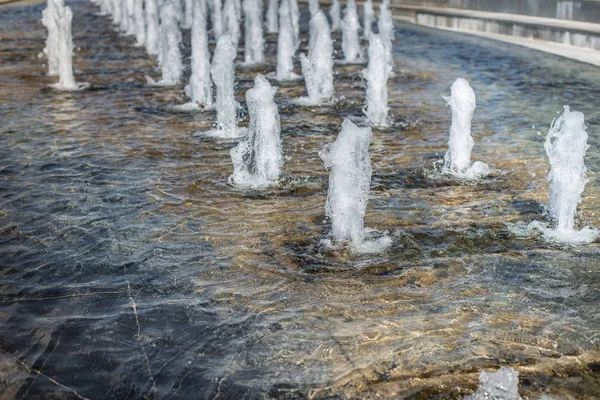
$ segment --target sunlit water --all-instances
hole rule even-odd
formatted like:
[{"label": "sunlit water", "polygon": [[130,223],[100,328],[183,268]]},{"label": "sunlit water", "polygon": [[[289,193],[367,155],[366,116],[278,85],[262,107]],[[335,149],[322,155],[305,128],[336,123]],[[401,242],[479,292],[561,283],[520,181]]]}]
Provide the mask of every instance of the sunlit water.
[{"label": "sunlit water", "polygon": [[[305,94],[302,81],[281,85],[277,91],[285,159],[283,186],[262,192],[245,192],[229,187],[231,143],[191,135],[212,128],[214,112],[179,114],[168,110],[186,100],[182,88],[156,88],[145,85],[144,75],[157,75],[156,65],[132,39],[118,37],[108,19],[86,2],[75,1],[73,26],[75,78],[92,83],[89,90],[64,94],[47,88],[55,81],[40,58],[46,33],[39,21],[43,5],[0,9],[0,372],[0,397],[13,398],[145,398],[374,398],[387,397],[451,398],[474,392],[481,369],[510,366],[519,372],[521,395],[588,398],[600,397],[599,243],[577,247],[552,245],[539,238],[514,237],[506,224],[545,219],[542,205],[548,203],[547,161],[542,144],[551,121],[566,103],[585,114],[591,148],[585,157],[590,179],[579,208],[578,223],[600,227],[600,142],[600,69],[507,45],[413,26],[398,26],[394,47],[396,77],[389,80],[390,129],[375,130],[370,152],[373,174],[365,224],[394,238],[388,253],[363,255],[321,247],[331,228],[324,218],[328,174],[316,152],[334,140],[345,116],[364,122],[365,85],[360,76],[363,65],[335,65],[335,106],[299,108],[290,101]],[[468,79],[478,96],[473,123],[473,157],[504,173],[474,185],[449,181],[435,173],[433,164],[445,155],[451,112],[441,97],[458,76]],[[238,102],[252,85],[255,74],[275,71],[277,37],[271,34],[266,43],[267,67],[236,68]],[[189,64],[190,31],[184,31],[184,61]],[[308,15],[304,12],[302,25],[305,39]],[[340,59],[340,33],[335,44]]]}]

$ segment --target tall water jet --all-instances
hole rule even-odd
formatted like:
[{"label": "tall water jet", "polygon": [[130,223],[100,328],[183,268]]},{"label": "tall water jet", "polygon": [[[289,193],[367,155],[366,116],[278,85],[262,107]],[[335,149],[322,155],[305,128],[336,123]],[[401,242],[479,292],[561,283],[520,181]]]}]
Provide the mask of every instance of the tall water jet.
[{"label": "tall water jet", "polygon": [[162,75],[161,80],[157,82],[151,78],[147,77],[149,84],[159,86],[170,86],[178,84],[181,79],[183,71],[180,48],[179,47],[182,37],[178,24],[177,13],[174,3],[169,1],[162,5],[160,9],[160,20],[159,37],[160,47],[158,60]]},{"label": "tall water jet", "polygon": [[223,34],[219,39],[214,54],[211,69],[211,76],[216,88],[217,129],[209,132],[208,135],[226,138],[235,138],[240,136],[243,132],[237,126],[237,111],[240,105],[235,101],[234,90],[234,60],[236,56],[236,49],[234,48],[229,34]]},{"label": "tall water jet", "polygon": [[77,90],[87,85],[83,84],[77,84],[74,78],[72,61],[73,51],[72,32],[71,30],[73,14],[70,8],[65,6],[61,0],[50,0],[55,1],[54,8],[56,12],[55,19],[57,28],[58,52],[57,56],[59,81],[57,84],[52,85],[55,89],[68,91],[73,90]]},{"label": "tall water jet", "polygon": [[230,151],[233,164],[233,174],[229,179],[230,183],[241,188],[251,188],[256,189],[265,188],[276,183],[280,176],[283,163],[280,121],[277,105],[274,100],[276,89],[272,87],[262,74],[258,74],[255,79],[255,86],[247,91],[246,98],[250,120],[250,124],[247,138]]},{"label": "tall water jet", "polygon": [[386,50],[381,40],[380,36],[372,33],[369,40],[368,58],[369,59],[367,68],[362,71],[362,76],[367,82],[367,87],[366,106],[363,110],[369,122],[372,126],[383,127],[389,126],[388,113],[388,102],[387,81],[392,68],[385,62]]},{"label": "tall water jet", "polygon": [[225,0],[223,9],[224,27],[225,32],[230,34],[232,42],[237,51],[238,46],[240,38],[240,25],[238,21],[237,13],[236,9],[235,0]]},{"label": "tall water jet", "polygon": [[48,62],[48,76],[57,76],[59,72],[59,29],[57,23],[58,17],[58,13],[57,9],[61,9],[65,6],[62,0],[47,0],[47,7],[42,12],[42,19],[41,21],[48,31],[48,35],[46,41],[46,45],[43,51],[47,58]]},{"label": "tall water jet", "polygon": [[341,26],[341,6],[339,0],[333,0],[329,9],[329,13],[331,20],[331,30],[332,32],[339,31]]},{"label": "tall water jet", "polygon": [[571,243],[590,243],[600,236],[600,230],[586,227],[579,231],[575,230],[575,214],[587,181],[587,169],[584,163],[585,153],[589,147],[587,143],[588,136],[585,124],[584,114],[580,112],[572,112],[569,106],[565,106],[563,114],[554,121],[549,131],[544,145],[551,167],[548,177],[550,184],[550,200],[548,210],[550,215],[556,224],[555,229],[551,229],[538,225],[544,236],[553,241]]},{"label": "tall water jet", "polygon": [[276,78],[279,81],[297,80],[300,77],[292,70],[294,69],[293,58],[295,51],[293,26],[291,22],[292,17],[290,0],[282,0],[279,9],[279,14],[280,28],[278,36]]},{"label": "tall water jet", "polygon": [[309,11],[311,15],[311,16],[321,9],[320,8],[319,0],[308,0]]},{"label": "tall water jet", "polygon": [[310,22],[311,29],[314,29],[314,40],[309,45],[308,58],[303,52],[300,56],[302,71],[305,81],[308,98],[301,98],[297,100],[297,104],[312,105],[320,105],[331,100],[334,92],[333,87],[333,45],[330,30],[325,15],[320,10],[313,15]]},{"label": "tall water jet", "polygon": [[485,176],[491,172],[488,166],[481,162],[476,162],[471,165],[470,159],[474,141],[471,135],[471,124],[474,111],[476,107],[476,99],[475,94],[468,81],[462,78],[458,78],[453,84],[451,88],[451,97],[444,97],[452,111],[452,121],[449,134],[448,149],[445,155],[442,172],[460,178],[473,179]]},{"label": "tall water jet", "polygon": [[192,51],[191,58],[191,73],[189,82],[184,91],[194,105],[201,105],[207,108],[212,107],[213,102],[212,93],[212,81],[210,75],[210,54],[208,46],[208,38],[206,26],[206,17],[204,8],[201,3],[204,0],[193,0],[193,17],[191,31],[191,47]]},{"label": "tall water jet", "polygon": [[192,27],[193,21],[193,7],[194,0],[184,0],[184,12],[182,24],[182,28],[186,29],[190,29]]},{"label": "tall water jet", "polygon": [[179,23],[183,21],[184,16],[182,4],[181,0],[161,0],[164,1],[169,1],[173,3],[174,8],[177,22]]},{"label": "tall water jet", "polygon": [[211,12],[211,20],[213,36],[216,42],[223,33],[222,12],[222,4],[221,0],[208,0],[209,7]]},{"label": "tall water jet", "polygon": [[278,33],[278,0],[269,0],[268,7],[266,15],[266,28],[268,33]]},{"label": "tall water jet", "polygon": [[116,25],[120,24],[121,18],[122,2],[123,4],[124,0],[112,0],[112,21],[114,25]]},{"label": "tall water jet", "polygon": [[362,62],[363,54],[360,46],[359,33],[360,25],[355,0],[348,0],[345,10],[344,20],[344,24],[342,32],[342,48],[346,63]]},{"label": "tall water jet", "polygon": [[319,154],[323,161],[326,168],[330,170],[329,177],[329,186],[325,212],[331,221],[332,235],[334,242],[351,242],[355,251],[362,252],[375,252],[383,250],[391,244],[390,237],[384,236],[377,240],[368,240],[364,226],[364,218],[369,196],[371,176],[371,165],[369,153],[369,147],[372,137],[372,132],[370,128],[359,128],[348,119],[344,119],[341,131],[333,143],[325,145]]},{"label": "tall water jet", "polygon": [[363,3],[363,39],[369,39],[372,30],[372,26],[374,18],[374,10],[372,0],[368,0]]},{"label": "tall water jet", "polygon": [[126,14],[127,16],[125,24],[126,28],[123,30],[125,35],[130,36],[134,36],[136,33],[135,10],[136,0],[125,0],[126,8]]},{"label": "tall water jet", "polygon": [[300,34],[299,21],[300,15],[299,8],[297,0],[290,0],[291,17],[293,30],[294,34],[294,38],[295,50],[299,49],[300,41]]},{"label": "tall water jet", "polygon": [[392,43],[395,39],[394,34],[394,25],[390,8],[389,7],[389,0],[384,0],[380,5],[380,10],[377,24],[379,33],[382,41],[386,48],[386,60],[388,64],[392,67],[392,77],[394,73],[393,70],[394,66],[393,51],[392,53],[393,47]]},{"label": "tall water jet", "polygon": [[159,55],[159,22],[157,0],[145,0],[146,22],[146,43],[145,41],[146,52],[150,55]]},{"label": "tall water jet", "polygon": [[144,0],[135,0],[135,10],[134,14],[135,20],[135,25],[136,45],[140,47],[145,45],[146,39],[146,28],[144,10],[143,6],[144,4]]},{"label": "tall water jet", "polygon": [[247,64],[256,64],[264,62],[264,43],[262,21],[262,0],[243,0],[243,8],[245,20],[244,22],[245,32],[245,43],[244,62]]}]

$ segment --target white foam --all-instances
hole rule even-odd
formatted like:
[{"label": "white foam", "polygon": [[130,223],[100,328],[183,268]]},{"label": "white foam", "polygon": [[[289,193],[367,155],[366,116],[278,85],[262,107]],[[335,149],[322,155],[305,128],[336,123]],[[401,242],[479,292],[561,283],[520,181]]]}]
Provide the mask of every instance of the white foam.
[{"label": "white foam", "polygon": [[255,79],[255,86],[247,91],[246,98],[250,119],[247,139],[241,142],[230,151],[233,164],[233,174],[229,179],[230,183],[238,187],[259,189],[274,185],[280,176],[283,163],[280,122],[277,106],[274,100],[276,89],[272,87],[263,75],[259,74]]}]

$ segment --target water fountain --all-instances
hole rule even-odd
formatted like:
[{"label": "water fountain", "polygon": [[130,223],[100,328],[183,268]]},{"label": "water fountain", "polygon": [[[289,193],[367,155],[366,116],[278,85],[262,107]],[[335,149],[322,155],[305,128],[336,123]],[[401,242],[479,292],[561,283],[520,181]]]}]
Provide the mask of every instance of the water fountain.
[{"label": "water fountain", "polygon": [[522,399],[518,391],[518,385],[519,381],[518,374],[513,368],[503,366],[495,372],[481,371],[479,379],[479,386],[476,392],[472,395],[466,396],[464,400],[520,400]]},{"label": "water fountain", "polygon": [[102,0],[98,3],[100,7],[100,15],[106,16],[104,15],[110,15],[112,12],[112,1],[110,0]]},{"label": "water fountain", "polygon": [[462,78],[458,78],[453,84],[451,88],[451,97],[444,97],[452,111],[452,121],[449,134],[448,149],[445,155],[442,169],[442,173],[451,175],[457,178],[468,179],[476,179],[488,175],[491,171],[486,164],[478,161],[472,164],[470,160],[474,141],[471,135],[471,123],[474,111],[476,107],[476,99],[475,94],[468,81]]},{"label": "water fountain", "polygon": [[377,24],[378,28],[379,34],[383,43],[386,47],[386,58],[387,62],[392,68],[391,76],[394,76],[393,67],[394,69],[394,63],[393,54],[392,50],[393,46],[392,42],[395,40],[394,35],[394,26],[389,0],[384,0],[380,5],[380,10]]},{"label": "water fountain", "polygon": [[57,73],[59,77],[59,82],[50,86],[56,89],[64,91],[78,90],[88,85],[86,84],[77,84],[74,79],[72,62],[73,48],[71,26],[73,14],[70,8],[65,6],[62,0],[50,0],[51,5],[49,4],[43,15],[42,23],[47,27],[49,36],[46,45],[49,63],[49,76],[53,72]]},{"label": "water fountain", "polygon": [[283,163],[280,121],[278,110],[274,98],[276,89],[272,87],[263,75],[258,74],[255,79],[255,86],[247,91],[246,96],[250,118],[250,125],[248,131],[248,137],[231,150],[231,156],[233,164],[233,174],[229,179],[230,183],[241,188],[262,189],[275,184],[280,176]]},{"label": "water fountain", "polygon": [[563,114],[553,122],[546,138],[544,145],[551,167],[548,177],[550,184],[550,200],[548,211],[551,217],[555,222],[555,229],[549,228],[536,220],[531,226],[539,229],[548,240],[564,243],[590,243],[600,236],[600,229],[585,227],[578,232],[575,228],[575,217],[577,205],[581,202],[581,196],[587,182],[587,169],[584,162],[585,153],[589,147],[587,143],[588,136],[585,124],[584,113],[571,111],[569,106],[565,106]]},{"label": "water fountain", "polygon": [[348,0],[345,10],[344,21],[344,25],[342,31],[342,48],[345,58],[344,63],[352,63],[363,62],[363,56],[360,44],[359,33],[360,25],[355,0]]},{"label": "water fountain", "polygon": [[117,26],[120,22],[121,18],[121,0],[112,0],[112,23]]},{"label": "water fountain", "polygon": [[193,21],[193,7],[194,0],[184,0],[184,14],[182,24],[181,23],[182,28],[186,29],[190,29],[192,27]]},{"label": "water fountain", "polygon": [[193,5],[193,18],[191,30],[191,45],[192,49],[191,60],[191,73],[189,82],[184,90],[191,102],[183,105],[183,108],[190,109],[198,109],[200,105],[205,108],[211,108],[213,104],[212,91],[212,81],[210,75],[210,54],[208,46],[208,36],[206,26],[206,15],[201,3],[204,0],[194,0]]},{"label": "water fountain", "polygon": [[293,29],[291,9],[290,0],[281,0],[280,9],[279,7],[280,28],[278,36],[277,51],[277,64],[275,76],[278,81],[288,81],[300,79],[300,76],[293,72],[294,67],[293,58],[295,51],[294,34]]},{"label": "water fountain", "polygon": [[321,105],[332,100],[334,92],[333,87],[333,62],[332,58],[333,50],[333,45],[330,30],[325,16],[321,10],[311,16],[310,29],[314,31],[313,39],[309,44],[308,58],[303,52],[300,56],[302,71],[305,81],[308,97],[304,97],[296,100],[296,103],[302,105]]},{"label": "water fountain", "polygon": [[225,33],[219,39],[213,57],[211,69],[211,76],[216,88],[216,102],[215,106],[217,113],[217,129],[206,132],[199,133],[199,135],[206,135],[216,137],[231,139],[246,135],[244,130],[237,127],[237,112],[239,105],[235,99],[234,86],[234,61],[237,52],[232,43],[230,34]]},{"label": "water fountain", "polygon": [[165,1],[169,1],[173,3],[174,8],[177,22],[180,23],[183,21],[184,17],[184,13],[182,5],[182,0],[162,0]]},{"label": "water fountain", "polygon": [[224,32],[223,28],[222,15],[222,0],[208,0],[210,11],[213,36],[216,42]]},{"label": "water fountain", "polygon": [[140,47],[145,46],[146,40],[146,28],[144,10],[143,5],[145,0],[135,0],[134,18],[135,22],[135,26],[136,46]]},{"label": "water fountain", "polygon": [[374,10],[372,0],[368,0],[363,3],[363,38],[368,40],[370,38],[370,34],[372,30],[372,26],[374,18]]},{"label": "water fountain", "polygon": [[158,9],[157,0],[145,0],[146,29],[146,40],[145,44],[146,52],[150,55],[159,55],[159,26]]},{"label": "water fountain", "polygon": [[159,46],[159,53],[158,60],[162,75],[161,81],[156,81],[148,76],[146,77],[149,84],[155,86],[171,86],[176,85],[180,82],[183,71],[181,56],[179,46],[182,38],[178,23],[176,9],[172,2],[167,2],[161,6],[160,11]]},{"label": "water fountain", "polygon": [[311,16],[320,10],[320,7],[319,0],[308,0],[309,11],[311,15]]},{"label": "water fountain", "polygon": [[45,46],[42,52],[45,54],[48,61],[48,76],[58,76],[59,70],[59,29],[57,24],[58,16],[58,9],[62,9],[64,6],[63,0],[47,0],[47,7],[42,12],[42,25],[46,27],[48,33]]},{"label": "water fountain", "polygon": [[299,8],[297,0],[290,0],[291,18],[292,25],[294,34],[294,40],[295,50],[299,49],[300,41],[300,30],[299,21],[300,15]]},{"label": "water fountain", "polygon": [[381,127],[385,127],[389,126],[388,113],[388,99],[387,82],[391,68],[386,62],[386,49],[381,40],[380,35],[371,33],[369,41],[368,58],[369,59],[367,68],[362,71],[362,77],[367,80],[366,102],[366,106],[363,111],[372,126]]},{"label": "water fountain", "polygon": [[124,35],[129,36],[136,36],[136,30],[135,11],[136,0],[125,0],[126,13],[122,13],[126,16],[124,23],[125,28],[123,31]]},{"label": "water fountain", "polygon": [[[364,219],[370,190],[371,174],[371,163],[369,153],[369,147],[372,137],[372,132],[370,128],[359,128],[348,119],[344,119],[341,130],[334,142],[325,146],[319,154],[323,161],[326,168],[330,170],[329,179],[329,186],[326,205],[326,214],[331,220],[333,242],[351,242],[354,251],[361,253],[381,252],[391,245],[391,238],[384,236],[374,240],[367,238],[367,232],[364,227]],[[325,242],[326,246],[331,246],[330,242]]]},{"label": "water fountain", "polygon": [[223,9],[224,27],[224,31],[229,34],[230,34],[232,42],[237,51],[240,38],[240,25],[238,21],[237,13],[236,9],[235,0],[225,0]]},{"label": "water fountain", "polygon": [[278,33],[278,9],[279,7],[278,0],[269,0],[268,7],[266,15],[266,28],[268,33]]},{"label": "water fountain", "polygon": [[262,21],[262,0],[244,0],[242,4],[245,18],[244,22],[245,32],[245,43],[244,62],[249,65],[263,63],[264,61],[264,43]]},{"label": "water fountain", "polygon": [[329,9],[329,13],[331,20],[331,30],[332,32],[339,31],[341,26],[341,6],[339,0],[332,0],[332,1],[331,5]]}]

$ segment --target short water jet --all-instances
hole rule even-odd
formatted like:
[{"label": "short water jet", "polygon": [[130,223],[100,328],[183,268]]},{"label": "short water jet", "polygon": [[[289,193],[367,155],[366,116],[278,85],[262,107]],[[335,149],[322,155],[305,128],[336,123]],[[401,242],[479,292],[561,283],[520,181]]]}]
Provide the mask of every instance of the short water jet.
[{"label": "short water jet", "polygon": [[569,106],[565,106],[563,114],[554,121],[548,133],[544,146],[551,166],[551,170],[548,176],[550,187],[548,212],[555,223],[555,229],[548,228],[537,222],[532,223],[534,227],[540,229],[545,237],[552,241],[564,243],[590,243],[600,236],[600,229],[585,227],[578,232],[575,228],[575,218],[577,206],[581,201],[581,197],[587,182],[587,169],[584,162],[585,153],[589,147],[587,143],[588,136],[585,124],[584,113],[571,111]]},{"label": "short water jet", "polygon": [[363,38],[367,40],[370,38],[370,34],[372,30],[372,26],[374,18],[374,10],[372,0],[368,0],[363,3]]},{"label": "short water jet", "polygon": [[320,10],[320,7],[319,0],[308,0],[308,5],[311,16],[313,15]]},{"label": "short water jet", "polygon": [[135,26],[136,46],[141,47],[145,45],[146,41],[146,27],[144,9],[143,5],[145,0],[135,0],[134,17]]},{"label": "short water jet", "polygon": [[339,31],[341,28],[341,6],[339,0],[333,0],[329,9],[329,13],[331,20],[331,30],[332,32]]},{"label": "short water jet", "polygon": [[374,240],[367,239],[367,232],[364,227],[364,218],[368,201],[372,171],[369,153],[369,147],[372,137],[372,132],[370,128],[359,128],[348,119],[344,119],[341,130],[334,142],[326,145],[319,154],[323,161],[326,168],[330,170],[328,195],[326,205],[326,214],[331,221],[333,242],[350,242],[355,252],[378,252],[382,251],[391,245],[391,240],[387,235]]},{"label": "short water jet", "polygon": [[344,13],[344,22],[342,30],[342,49],[345,58],[344,63],[352,63],[363,62],[363,56],[360,44],[359,33],[360,25],[355,0],[348,0]]},{"label": "short water jet", "polygon": [[240,38],[240,25],[238,19],[235,2],[235,0],[225,0],[223,8],[224,30],[227,33],[231,35],[231,39],[235,49],[237,50]]},{"label": "short water jet", "polygon": [[518,382],[519,384],[518,374],[513,368],[507,367],[502,367],[495,372],[481,371],[479,378],[479,386],[476,392],[472,395],[465,397],[465,400],[520,400],[522,399],[518,391]]},{"label": "short water jet", "polygon": [[245,20],[244,22],[245,32],[245,43],[244,62],[249,65],[263,63],[264,61],[264,43],[262,21],[262,0],[243,0],[243,8]]},{"label": "short water jet", "polygon": [[451,88],[451,97],[444,97],[452,111],[452,121],[449,134],[448,149],[445,155],[442,172],[458,178],[469,179],[475,179],[489,175],[491,171],[486,164],[478,161],[472,164],[470,160],[474,141],[471,135],[471,124],[474,111],[476,107],[476,99],[475,94],[468,81],[462,78],[458,78],[453,84]]},{"label": "short water jet", "polygon": [[150,77],[147,78],[149,84],[155,86],[172,86],[176,85],[180,82],[183,71],[180,48],[179,47],[182,39],[181,32],[179,28],[175,6],[172,2],[167,2],[161,6],[160,11],[159,46],[160,46],[158,60],[162,75],[161,81],[156,82]]},{"label": "short water jet", "polygon": [[268,7],[266,15],[266,21],[265,25],[268,33],[278,33],[278,9],[279,7],[278,0],[269,0]]},{"label": "short water jet", "polygon": [[312,16],[310,24],[311,28],[314,32],[313,39],[309,45],[308,58],[303,52],[300,56],[302,71],[305,81],[308,97],[297,99],[296,103],[302,105],[321,105],[332,100],[334,92],[333,85],[333,45],[330,30],[325,16],[322,11],[319,11]]},{"label": "short water jet", "polygon": [[294,73],[294,66],[293,59],[295,51],[294,36],[292,21],[292,16],[290,0],[282,0],[279,9],[280,28],[279,30],[277,48],[277,64],[275,77],[279,81],[287,81],[296,80],[300,78],[299,74]]},{"label": "short water jet", "polygon": [[211,20],[213,36],[216,43],[220,37],[224,33],[222,18],[222,4],[221,0],[208,0],[210,11]]},{"label": "short water jet", "polygon": [[239,105],[235,99],[234,86],[234,60],[236,56],[236,50],[233,46],[230,35],[226,33],[219,38],[214,54],[211,69],[211,76],[216,88],[216,101],[215,106],[217,113],[217,129],[207,132],[198,133],[198,134],[230,139],[238,138],[245,135],[245,130],[237,127],[237,112]]},{"label": "short water jet", "polygon": [[389,0],[384,0],[380,5],[380,10],[377,24],[379,33],[382,41],[386,48],[386,61],[392,68],[391,76],[394,76],[393,44],[391,43],[395,40],[394,31],[395,30]]},{"label": "short water jet", "polygon": [[248,131],[248,137],[230,151],[233,164],[233,174],[229,179],[230,183],[241,188],[262,189],[276,184],[280,176],[283,163],[280,121],[277,106],[274,100],[276,89],[272,87],[263,75],[258,74],[255,79],[255,86],[247,91],[246,98],[250,120],[250,125]]},{"label": "short water jet", "polygon": [[62,9],[64,6],[63,0],[47,0],[47,7],[42,12],[42,25],[47,28],[48,34],[43,52],[45,54],[48,61],[48,76],[58,76],[59,70],[59,29],[57,24],[58,16],[58,9]]},{"label": "short water jet", "polygon": [[145,44],[146,52],[150,55],[159,55],[159,26],[158,9],[157,0],[145,0],[146,31],[146,40]]},{"label": "short water jet", "polygon": [[379,35],[371,33],[369,41],[368,58],[369,59],[367,68],[362,71],[362,77],[367,80],[366,102],[366,106],[363,110],[369,122],[372,126],[383,127],[389,126],[388,113],[388,100],[387,81],[392,68],[385,62],[386,50]]},{"label": "short water jet", "polygon": [[192,50],[191,59],[191,73],[189,82],[184,90],[186,94],[190,99],[193,106],[187,106],[190,108],[198,108],[199,105],[205,108],[211,108],[213,104],[212,91],[212,81],[210,75],[210,54],[208,46],[208,36],[206,26],[206,15],[201,3],[204,0],[193,0],[193,17],[191,31],[191,46]]}]

